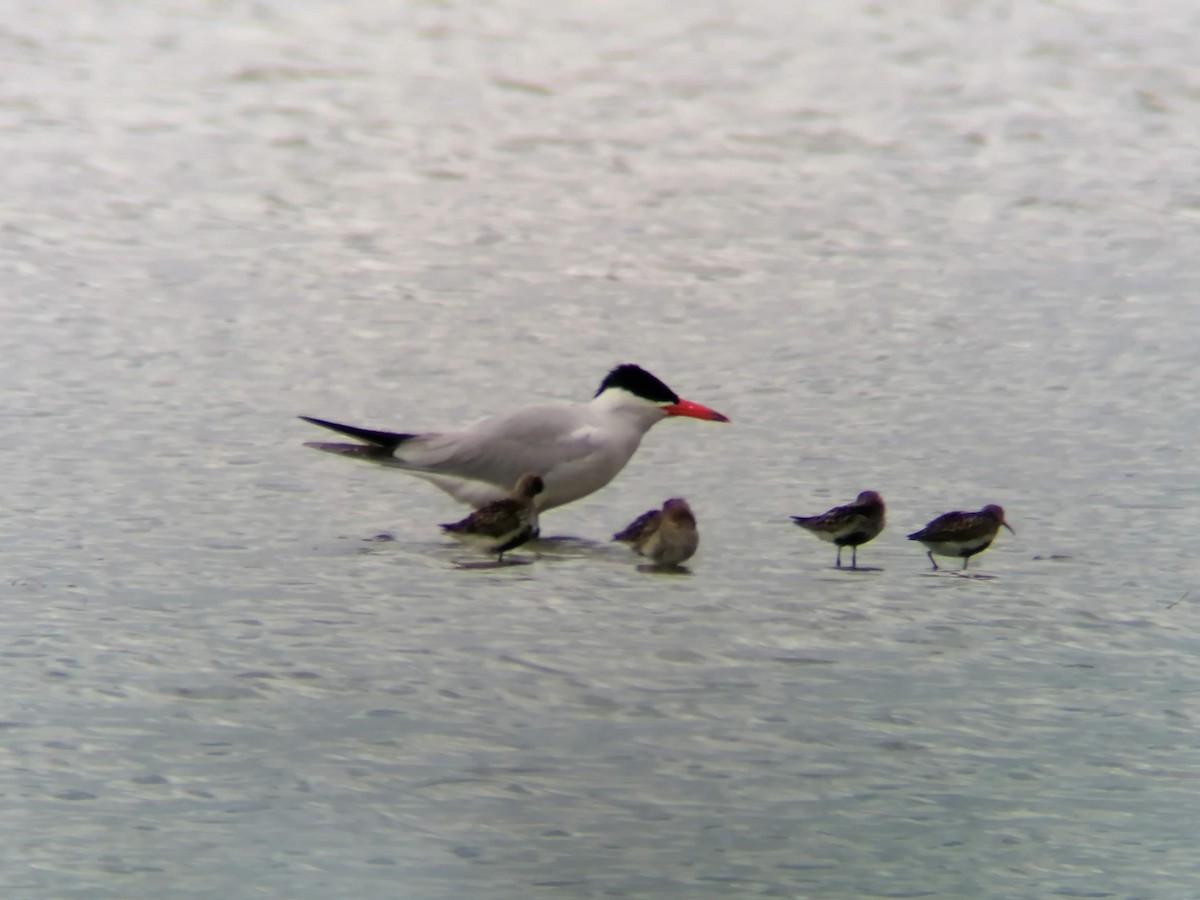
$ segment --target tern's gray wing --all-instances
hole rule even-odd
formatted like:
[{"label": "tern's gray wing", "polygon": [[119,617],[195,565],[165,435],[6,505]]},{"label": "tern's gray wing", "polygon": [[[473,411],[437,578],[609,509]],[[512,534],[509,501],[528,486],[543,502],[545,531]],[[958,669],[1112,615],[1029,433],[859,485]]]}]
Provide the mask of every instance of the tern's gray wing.
[{"label": "tern's gray wing", "polygon": [[578,408],[544,406],[525,409],[517,413],[486,419],[462,431],[417,435],[397,448],[394,455],[404,467],[433,474],[481,481],[510,488],[523,473],[535,473],[550,481],[558,480],[576,467],[592,465],[592,459],[604,457],[609,451],[602,434],[579,416]]},{"label": "tern's gray wing", "polygon": [[605,486],[619,473],[635,451],[646,428],[611,417],[600,416],[588,404],[533,407],[485,419],[460,431],[412,433],[375,432],[319,421],[315,423],[368,442],[364,444],[308,444],[314,448],[402,469],[425,478],[461,501],[480,506],[506,495],[522,474],[537,473],[545,482],[545,490],[537,499],[538,509],[549,509],[583,497]]}]

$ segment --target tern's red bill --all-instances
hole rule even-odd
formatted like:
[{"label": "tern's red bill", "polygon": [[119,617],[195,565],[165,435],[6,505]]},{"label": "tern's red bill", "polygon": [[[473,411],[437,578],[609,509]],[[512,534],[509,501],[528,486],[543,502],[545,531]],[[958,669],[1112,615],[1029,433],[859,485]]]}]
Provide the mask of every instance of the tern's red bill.
[{"label": "tern's red bill", "polygon": [[676,403],[664,405],[663,408],[669,415],[674,416],[690,417],[705,420],[721,422],[730,422],[729,418],[722,414],[708,407],[690,400],[681,399]]}]

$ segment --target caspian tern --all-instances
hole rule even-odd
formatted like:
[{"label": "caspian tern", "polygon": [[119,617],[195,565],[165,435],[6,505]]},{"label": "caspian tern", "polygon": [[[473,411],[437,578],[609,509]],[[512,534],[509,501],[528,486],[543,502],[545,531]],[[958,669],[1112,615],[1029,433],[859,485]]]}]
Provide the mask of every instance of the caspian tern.
[{"label": "caspian tern", "polygon": [[666,501],[661,510],[652,510],[641,515],[622,531],[614,535],[613,540],[630,544],[636,552],[662,566],[676,566],[693,556],[698,547],[699,539],[695,518],[688,503],[682,498],[671,498]]},{"label": "caspian tern", "polygon": [[687,417],[727,423],[729,418],[699,403],[682,399],[656,377],[636,365],[622,364],[610,371],[589,403],[534,406],[488,417],[458,432],[401,433],[371,430],[303,416],[304,420],[360,440],[363,444],[307,443],[315,449],[395,467],[426,479],[461,502],[477,507],[506,497],[512,484],[524,473],[539,473],[546,489],[537,499],[538,509],[547,510],[577,500],[607,485],[629,461],[649,428],[667,417]]},{"label": "caspian tern", "polygon": [[934,571],[940,568],[933,558],[934,554],[963,558],[962,571],[967,570],[969,558],[988,549],[1002,525],[1015,535],[1015,531],[1006,523],[1003,507],[990,503],[981,510],[972,512],[956,511],[942,514],[927,524],[923,529],[908,535],[908,539],[922,542],[926,548]]},{"label": "caspian tern", "polygon": [[836,567],[841,568],[840,558],[843,546],[852,547],[852,570],[857,568],[856,558],[857,546],[867,543],[881,532],[885,524],[885,506],[881,496],[876,491],[862,491],[853,503],[833,508],[822,514],[811,516],[791,516],[796,525],[813,533],[822,540],[834,543],[837,547]]},{"label": "caspian tern", "polygon": [[527,473],[518,480],[509,497],[484,505],[459,522],[440,525],[447,534],[465,544],[478,546],[487,552],[498,554],[497,562],[502,562],[504,553],[524,544],[538,533],[538,513],[533,499],[544,490],[543,481],[537,474]]}]

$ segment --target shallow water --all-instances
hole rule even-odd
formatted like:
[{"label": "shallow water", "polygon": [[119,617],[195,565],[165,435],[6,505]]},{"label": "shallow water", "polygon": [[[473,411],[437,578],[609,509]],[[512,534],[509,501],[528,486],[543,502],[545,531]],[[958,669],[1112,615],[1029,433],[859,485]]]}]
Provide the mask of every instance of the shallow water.
[{"label": "shallow water", "polygon": [[[1197,222],[1193,10],[917,2],[905,6],[501,3],[463,5],[123,4],[24,9],[2,28],[5,239],[0,245],[3,489],[0,663],[6,688],[0,884],[6,897],[1046,896],[1194,896],[1200,596],[1189,537],[1197,533]],[[584,400],[616,361],[636,361],[734,423],[665,422],[604,492],[547,515],[530,565],[472,571],[435,528],[462,510],[418,480],[308,451],[304,413],[380,427],[437,428],[536,400]],[[905,535],[945,510],[1002,503],[1014,528],[971,565],[984,579],[935,572]],[[610,533],[675,494],[689,498],[703,537],[689,574],[646,573]],[[833,552],[787,520],[846,502],[867,487],[885,495],[890,527],[859,553],[866,572],[834,571]]]}]

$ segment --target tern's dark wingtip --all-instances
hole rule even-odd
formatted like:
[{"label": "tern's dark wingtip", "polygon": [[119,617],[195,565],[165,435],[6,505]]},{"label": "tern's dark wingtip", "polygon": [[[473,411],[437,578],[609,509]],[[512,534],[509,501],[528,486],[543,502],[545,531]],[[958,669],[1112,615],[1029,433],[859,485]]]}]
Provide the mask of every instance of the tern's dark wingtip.
[{"label": "tern's dark wingtip", "polygon": [[400,433],[367,429],[356,426],[352,426],[308,416],[299,416],[299,418],[310,423],[359,440],[378,448],[391,452],[406,441],[415,436],[409,433]]},{"label": "tern's dark wingtip", "polygon": [[298,415],[297,418],[308,423],[331,430],[338,431],[343,427],[337,423],[319,418],[305,415]]}]

